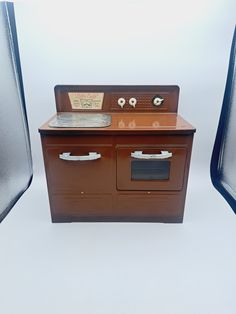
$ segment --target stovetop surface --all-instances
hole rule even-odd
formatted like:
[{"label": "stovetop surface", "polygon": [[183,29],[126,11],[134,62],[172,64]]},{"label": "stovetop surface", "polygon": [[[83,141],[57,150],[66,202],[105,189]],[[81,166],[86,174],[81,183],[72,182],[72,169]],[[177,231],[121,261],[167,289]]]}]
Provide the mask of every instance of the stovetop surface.
[{"label": "stovetop surface", "polygon": [[[118,131],[147,131],[152,132],[158,131],[162,132],[169,131],[187,131],[191,133],[195,132],[195,128],[176,113],[128,113],[130,112],[122,113],[101,113],[103,114],[95,113],[70,113],[65,114],[66,119],[62,120],[62,113],[58,113],[54,116],[38,130],[41,132],[48,132],[46,133],[55,132],[80,132],[87,131],[92,132],[101,131],[105,132]],[[61,126],[57,121],[62,121]],[[78,126],[75,124],[79,122]]]}]

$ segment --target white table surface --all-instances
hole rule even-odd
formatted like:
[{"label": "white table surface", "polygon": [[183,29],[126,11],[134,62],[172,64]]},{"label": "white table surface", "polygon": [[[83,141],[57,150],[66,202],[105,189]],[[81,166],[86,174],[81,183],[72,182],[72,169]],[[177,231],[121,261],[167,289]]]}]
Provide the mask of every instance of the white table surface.
[{"label": "white table surface", "polygon": [[208,171],[190,174],[184,222],[183,224],[135,223],[77,223],[51,224],[45,177],[35,177],[29,190],[25,193],[0,226],[0,314],[40,314],[45,313],[66,314],[70,313],[97,314],[159,313],[164,314],[236,314],[235,290],[236,286],[236,217],[222,197],[218,194],[211,184]]}]

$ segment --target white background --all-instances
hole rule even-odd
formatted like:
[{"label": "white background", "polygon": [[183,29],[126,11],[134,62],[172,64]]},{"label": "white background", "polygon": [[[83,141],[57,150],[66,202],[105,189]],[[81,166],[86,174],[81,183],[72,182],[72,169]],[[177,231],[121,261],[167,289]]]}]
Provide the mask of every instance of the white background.
[{"label": "white background", "polygon": [[53,87],[58,84],[169,84],[180,85],[180,93],[179,112],[198,129],[195,140],[194,164],[202,162],[205,166],[209,161],[222,101],[226,78],[230,47],[236,19],[236,8],[235,1],[224,0],[172,1],[140,0],[123,0],[117,1],[102,0],[98,1],[38,1],[21,1],[15,5],[21,58],[28,113],[29,117],[33,150],[36,172],[40,162],[42,171],[42,161],[40,144],[37,128],[56,112]]},{"label": "white background", "polygon": [[[34,166],[34,182],[0,226],[0,294],[1,298],[0,312],[4,314],[27,313],[85,313],[102,314],[119,313],[203,314],[218,313],[233,314],[236,310],[235,290],[236,286],[235,264],[236,260],[236,217],[220,195],[212,187],[209,176],[209,164],[224,92],[231,42],[236,19],[236,5],[234,0],[163,1],[155,0],[123,0],[115,1],[102,0],[98,1],[16,1],[15,8],[20,53],[31,138]],[[157,85],[172,84],[180,86],[179,113],[196,127],[184,223],[179,225],[105,223],[51,224],[39,135],[37,129],[56,111],[53,87],[58,84],[152,84]]]}]

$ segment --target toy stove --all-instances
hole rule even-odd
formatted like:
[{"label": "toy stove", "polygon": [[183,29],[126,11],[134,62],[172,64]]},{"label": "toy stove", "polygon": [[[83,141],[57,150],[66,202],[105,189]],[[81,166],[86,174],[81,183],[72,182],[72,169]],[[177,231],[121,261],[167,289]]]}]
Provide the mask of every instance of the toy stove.
[{"label": "toy stove", "polygon": [[39,129],[41,136],[51,212],[52,222],[97,221],[133,221],[182,222],[183,216],[193,137],[195,129],[181,117],[177,113],[179,89],[177,86],[68,86],[55,86],[57,114]]}]

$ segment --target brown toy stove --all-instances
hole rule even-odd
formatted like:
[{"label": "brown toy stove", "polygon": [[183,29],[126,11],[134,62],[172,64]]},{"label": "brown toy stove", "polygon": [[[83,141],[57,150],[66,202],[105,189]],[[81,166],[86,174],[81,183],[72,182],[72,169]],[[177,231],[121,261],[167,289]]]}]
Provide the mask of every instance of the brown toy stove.
[{"label": "brown toy stove", "polygon": [[177,86],[68,86],[55,86],[57,114],[39,129],[41,135],[52,220],[54,222],[97,221],[120,221],[183,222],[183,216],[193,137],[195,129],[181,117],[177,113],[179,89]]}]

